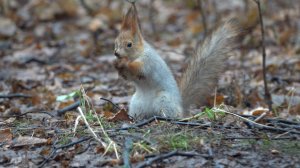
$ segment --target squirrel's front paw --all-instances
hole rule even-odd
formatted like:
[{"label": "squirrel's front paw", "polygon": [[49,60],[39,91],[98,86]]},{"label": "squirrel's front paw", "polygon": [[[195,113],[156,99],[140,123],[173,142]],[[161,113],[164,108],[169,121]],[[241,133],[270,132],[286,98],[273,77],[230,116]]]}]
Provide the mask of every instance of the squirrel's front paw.
[{"label": "squirrel's front paw", "polygon": [[128,59],[124,58],[120,58],[122,59],[117,59],[113,62],[114,66],[117,70],[123,70],[128,67],[128,63],[129,63]]},{"label": "squirrel's front paw", "polygon": [[124,58],[120,58],[122,59],[116,59],[113,63],[114,66],[118,72],[120,76],[124,78],[125,79],[127,79],[127,73],[128,75],[127,71],[129,62],[128,59]]}]

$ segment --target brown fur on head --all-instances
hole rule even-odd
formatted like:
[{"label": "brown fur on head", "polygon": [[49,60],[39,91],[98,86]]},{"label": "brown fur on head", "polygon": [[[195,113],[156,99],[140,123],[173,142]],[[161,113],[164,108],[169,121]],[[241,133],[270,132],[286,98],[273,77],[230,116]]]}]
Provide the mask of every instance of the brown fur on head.
[{"label": "brown fur on head", "polygon": [[133,60],[139,57],[143,52],[143,38],[140,30],[136,7],[133,3],[132,5],[123,19],[121,30],[118,36],[115,41],[115,54],[118,58],[122,58],[126,57],[132,60]]}]

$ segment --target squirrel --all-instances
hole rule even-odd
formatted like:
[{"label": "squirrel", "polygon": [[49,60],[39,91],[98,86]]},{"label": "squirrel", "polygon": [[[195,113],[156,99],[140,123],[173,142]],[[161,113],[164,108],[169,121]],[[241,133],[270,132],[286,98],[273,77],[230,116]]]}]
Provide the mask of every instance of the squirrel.
[{"label": "squirrel", "polygon": [[129,110],[128,114],[135,119],[146,119],[155,116],[159,116],[171,118],[181,118],[189,116],[188,109],[191,104],[203,103],[208,95],[213,91],[217,84],[219,75],[225,70],[225,60],[229,58],[230,53],[235,47],[235,39],[238,34],[237,24],[232,19],[226,22],[213,32],[210,37],[206,38],[202,44],[198,48],[197,52],[191,59],[178,85],[170,69],[165,62],[151,45],[145,41],[142,35],[136,8],[135,4],[133,3],[124,17],[121,26],[121,30],[115,41],[115,47],[114,54],[117,58],[114,62],[114,66],[118,72],[125,80],[132,81],[135,87],[135,91],[129,103]]}]

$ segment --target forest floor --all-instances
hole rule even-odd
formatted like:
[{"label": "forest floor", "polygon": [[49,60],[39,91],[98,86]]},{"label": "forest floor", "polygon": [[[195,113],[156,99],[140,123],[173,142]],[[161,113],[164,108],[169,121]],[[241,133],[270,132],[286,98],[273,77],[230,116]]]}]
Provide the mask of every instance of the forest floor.
[{"label": "forest floor", "polygon": [[[300,5],[297,0],[262,1],[267,59],[267,80],[273,103],[271,112],[257,122],[268,106],[265,104],[262,68],[261,35],[257,6],[254,1],[226,0],[202,1],[202,8],[193,0],[184,1],[142,0],[136,2],[144,35],[149,42],[155,47],[171,68],[175,76],[179,79],[188,59],[195,52],[194,47],[207,36],[204,32],[212,32],[222,21],[235,16],[246,29],[230,59],[226,63],[228,68],[221,77],[217,91],[211,96],[206,107],[195,107],[191,110],[195,117],[184,120],[172,120],[165,118],[153,118],[143,121],[133,121],[128,118],[126,111],[130,97],[134,91],[133,85],[120,78],[112,64],[115,58],[113,54],[114,42],[119,30],[123,13],[130,7],[126,1],[68,0],[21,0],[5,0],[0,2],[0,160],[0,167],[131,167],[209,167],[300,167]],[[79,114],[79,109],[83,110],[83,115]]]}]

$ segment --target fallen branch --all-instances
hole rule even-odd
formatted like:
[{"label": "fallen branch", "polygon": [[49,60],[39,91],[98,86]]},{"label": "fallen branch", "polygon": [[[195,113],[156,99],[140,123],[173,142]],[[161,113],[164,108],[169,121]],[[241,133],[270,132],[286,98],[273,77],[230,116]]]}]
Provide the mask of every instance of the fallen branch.
[{"label": "fallen branch", "polygon": [[110,103],[116,108],[119,110],[121,110],[121,108],[110,100],[105,98],[99,98],[102,100],[106,101]]},{"label": "fallen branch", "polygon": [[20,93],[10,93],[12,94],[0,95],[0,98],[10,98],[8,99],[15,98],[30,98],[33,96],[29,95]]},{"label": "fallen branch", "polygon": [[265,112],[263,113],[253,121],[258,122],[261,121],[266,115],[267,117],[268,112]]},{"label": "fallen branch", "polygon": [[300,132],[299,131],[289,130],[274,127],[261,124],[244,117],[241,116],[237,114],[233,113],[230,112],[225,110],[214,107],[213,110],[215,110],[217,112],[221,112],[229,114],[235,116],[248,122],[252,124],[256,127],[260,129],[264,129],[269,130],[280,132],[287,132],[295,134],[300,134]]},{"label": "fallen branch", "polygon": [[261,9],[260,0],[253,0],[256,2],[258,9],[260,21],[261,33],[262,38],[261,40],[262,54],[262,58],[263,66],[262,64],[263,72],[263,77],[265,93],[265,100],[269,108],[269,111],[272,111],[272,102],[270,93],[268,88],[266,76],[266,59],[265,42],[265,38],[264,27],[262,15]]},{"label": "fallen branch", "polygon": [[93,137],[86,137],[81,139],[80,139],[76,141],[72,142],[68,144],[56,147],[55,145],[57,142],[52,145],[53,150],[52,151],[49,156],[45,159],[44,160],[41,164],[38,165],[39,168],[43,167],[43,166],[53,158],[54,158],[54,157],[59,149],[62,149],[67,148],[72,146],[86,141],[91,139]]},{"label": "fallen branch", "polygon": [[161,117],[159,116],[154,116],[150,118],[146,120],[145,120],[133,125],[121,128],[118,128],[112,131],[126,130],[138,128],[151,123],[154,121],[159,121],[157,120],[163,121],[167,121],[173,124],[183,125],[196,126],[208,127],[211,125],[209,124],[203,124],[195,122],[184,122],[177,119]]},{"label": "fallen branch", "polygon": [[[278,118],[268,118],[264,119],[265,121],[273,123],[282,123],[292,125],[296,125],[300,126],[300,123],[298,122],[291,121]],[[255,119],[259,117],[251,115],[239,115],[238,113],[239,116],[247,118],[251,118]]]},{"label": "fallen branch", "polygon": [[57,110],[57,115],[60,116],[67,112],[67,111],[74,110],[78,107],[79,107],[80,103],[80,101],[76,101],[76,102],[68,106],[61,109]]},{"label": "fallen branch", "polygon": [[273,140],[283,140],[290,139],[295,140],[298,138],[294,137],[284,137],[272,138],[258,137],[226,137],[221,139],[228,140],[243,139],[254,139],[258,140],[262,139]]},{"label": "fallen branch", "polygon": [[23,113],[19,115],[15,115],[5,116],[3,117],[19,117],[32,113],[41,113],[46,114],[52,117],[56,117],[52,114],[50,113],[52,112],[44,111],[30,111]]}]

